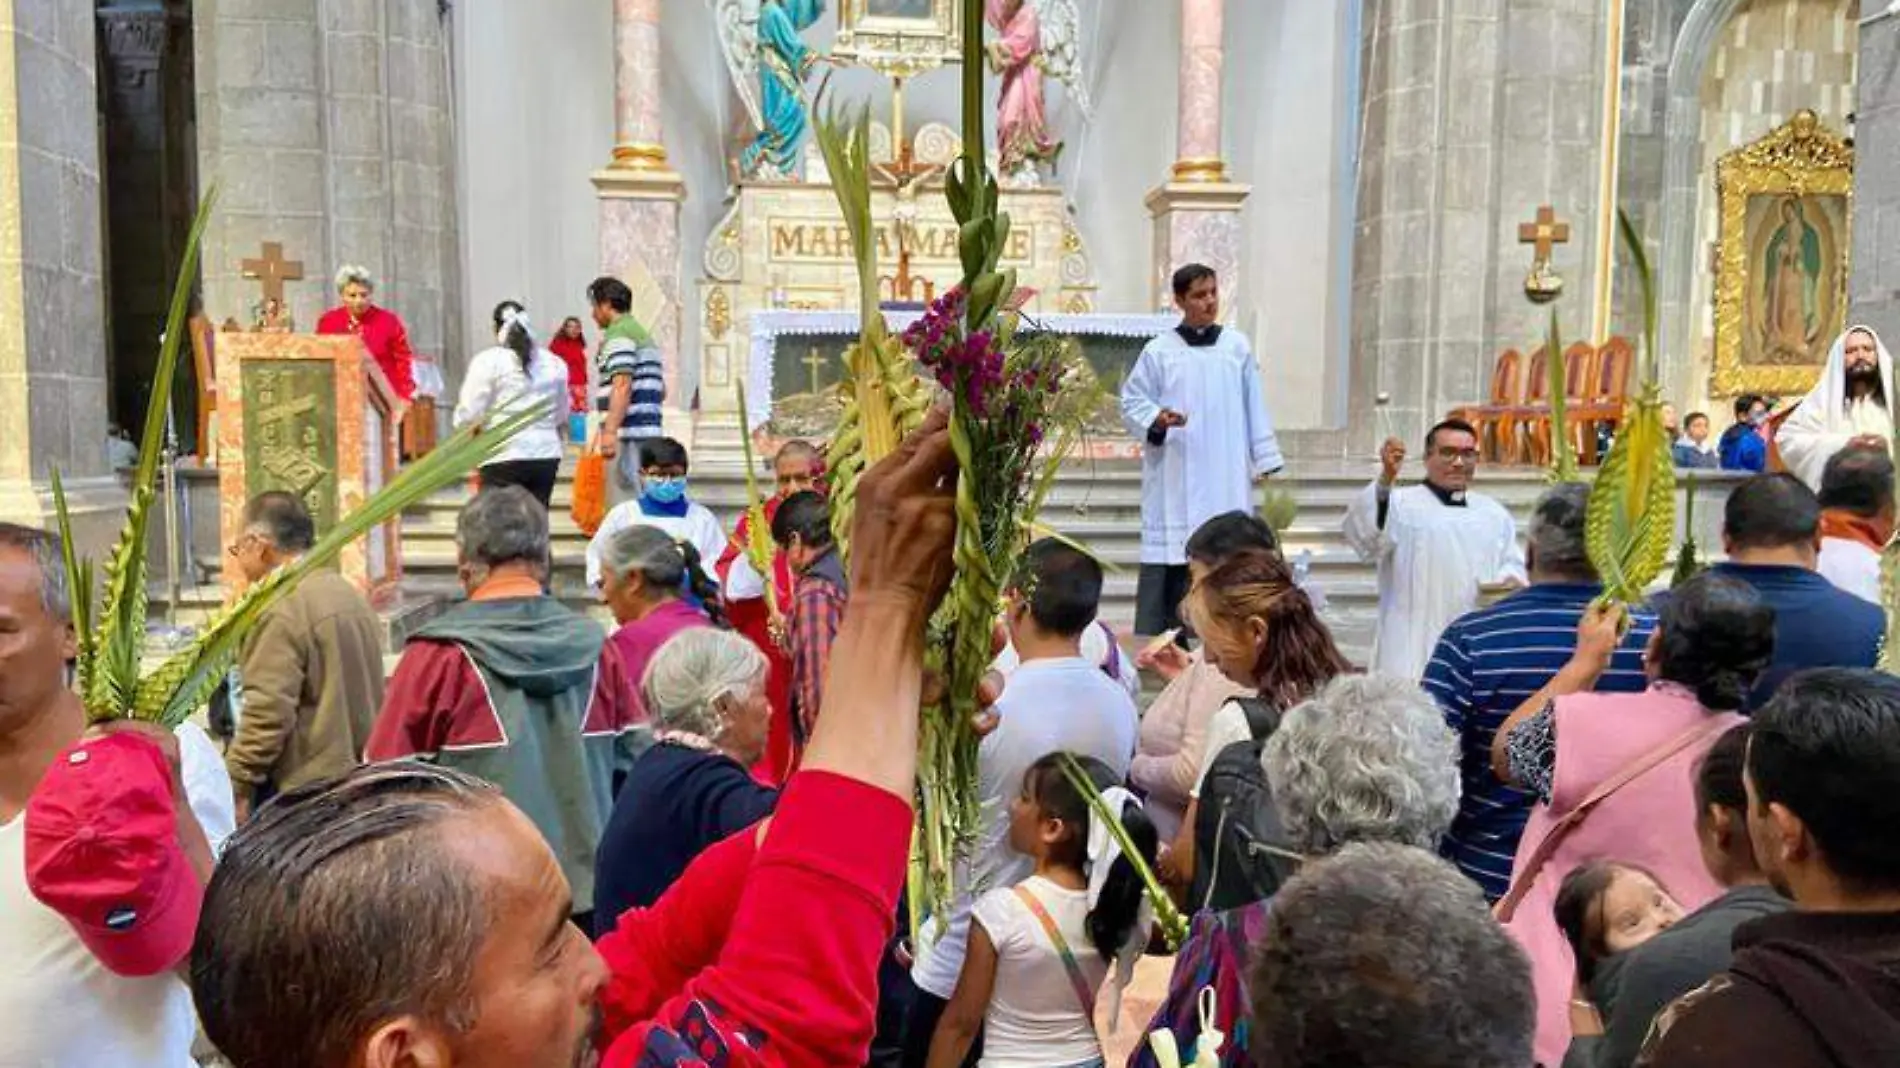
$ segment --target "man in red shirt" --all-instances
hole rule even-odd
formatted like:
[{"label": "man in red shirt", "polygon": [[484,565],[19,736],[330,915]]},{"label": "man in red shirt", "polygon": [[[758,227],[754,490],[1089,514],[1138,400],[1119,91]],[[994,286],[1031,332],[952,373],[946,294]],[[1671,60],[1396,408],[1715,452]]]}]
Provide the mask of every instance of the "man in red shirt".
[{"label": "man in red shirt", "polygon": [[413,374],[413,356],[403,323],[395,314],[373,304],[376,281],[365,267],[344,266],[335,279],[342,305],[323,314],[316,325],[319,335],[353,334],[359,337],[374,358],[393,391],[405,404],[413,400],[416,385]]},{"label": "man in red shirt", "polygon": [[[861,481],[853,543],[858,602],[835,647],[833,666],[853,684],[837,687],[805,758],[770,823],[706,851],[654,909],[630,911],[594,951],[568,919],[568,886],[553,855],[518,810],[468,775],[412,764],[373,767],[281,796],[233,838],[208,891],[191,978],[207,1034],[236,1068],[292,1068],[417,1063],[474,1068],[588,1064],[597,1034],[604,1067],[830,1068],[864,1063],[873,1031],[879,962],[893,928],[910,846],[925,624],[947,590],[953,567],[955,458],[941,411]],[[788,902],[812,922],[787,922]]]}]

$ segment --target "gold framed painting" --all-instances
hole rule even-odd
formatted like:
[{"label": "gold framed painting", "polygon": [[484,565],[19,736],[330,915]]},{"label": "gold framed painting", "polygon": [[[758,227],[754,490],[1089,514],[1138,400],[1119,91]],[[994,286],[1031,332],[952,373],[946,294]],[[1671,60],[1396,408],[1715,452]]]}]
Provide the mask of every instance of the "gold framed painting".
[{"label": "gold framed painting", "polygon": [[1853,148],[1823,126],[1813,112],[1805,109],[1764,138],[1724,156],[1716,165],[1720,220],[1715,298],[1715,351],[1711,391],[1716,397],[1755,393],[1784,397],[1805,394],[1816,382],[1833,341],[1844,327],[1847,312],[1851,232]]},{"label": "gold framed painting", "polygon": [[910,77],[958,59],[962,46],[962,18],[959,0],[840,0],[839,29],[833,49],[834,56],[872,68],[893,77]]}]

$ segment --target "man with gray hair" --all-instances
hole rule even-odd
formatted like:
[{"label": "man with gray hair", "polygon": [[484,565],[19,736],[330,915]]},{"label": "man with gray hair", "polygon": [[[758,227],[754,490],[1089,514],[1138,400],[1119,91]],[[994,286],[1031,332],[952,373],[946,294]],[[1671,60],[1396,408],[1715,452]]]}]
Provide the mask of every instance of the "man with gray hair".
[{"label": "man with gray hair", "polygon": [[[1431,850],[1443,838],[1459,805],[1458,741],[1431,699],[1414,684],[1384,675],[1337,677],[1312,698],[1289,711],[1267,743],[1261,760],[1287,840],[1307,864],[1356,843],[1392,843]],[[1271,1063],[1248,1032],[1250,966],[1244,948],[1258,942],[1273,922],[1282,895],[1225,912],[1202,912],[1176,959],[1167,999],[1146,1030],[1170,1030],[1181,1050],[1193,1049],[1202,1027],[1201,990],[1209,985],[1219,992],[1211,1023],[1229,1037],[1222,1063]]]},{"label": "man with gray hair", "polygon": [[[245,639],[240,664],[242,707],[225,761],[235,788],[240,822],[254,806],[275,793],[346,772],[358,763],[384,695],[383,632],[381,620],[354,585],[335,571],[324,569],[307,576],[265,613]],[[242,533],[228,549],[231,566],[245,585],[255,584],[308,552],[315,541],[314,523],[302,500],[292,494],[274,490],[254,497],[244,509]]]},{"label": "man with gray hair", "polygon": [[1480,894],[1447,863],[1415,847],[1382,843],[1353,845],[1308,866],[1282,888],[1263,938],[1254,947],[1251,1050],[1255,1063],[1276,1068],[1331,1068],[1342,1065],[1405,1065],[1409,1068],[1523,1068],[1531,1063],[1535,1013],[1528,960],[1494,919]]},{"label": "man with gray hair", "polygon": [[[1583,545],[1588,487],[1579,482],[1553,486],[1537,502],[1528,526],[1529,587],[1457,619],[1442,633],[1422,681],[1460,738],[1464,801],[1441,850],[1494,901],[1508,891],[1514,855],[1536,797],[1496,778],[1490,758],[1493,736],[1503,722],[1528,698],[1542,689],[1572,657],[1579,621],[1602,589]],[[1653,614],[1632,611],[1632,626],[1597,688],[1605,692],[1639,692],[1647,686],[1642,653],[1656,624]]]},{"label": "man with gray hair", "polygon": [[457,522],[458,572],[469,597],[420,629],[406,646],[367,747],[366,758],[373,762],[417,758],[464,770],[496,784],[547,838],[573,891],[573,910],[584,929],[591,929],[594,855],[612,806],[612,785],[633,763],[633,691],[621,657],[600,626],[544,592],[549,548],[548,514],[527,490],[511,485],[483,491],[464,509]]}]

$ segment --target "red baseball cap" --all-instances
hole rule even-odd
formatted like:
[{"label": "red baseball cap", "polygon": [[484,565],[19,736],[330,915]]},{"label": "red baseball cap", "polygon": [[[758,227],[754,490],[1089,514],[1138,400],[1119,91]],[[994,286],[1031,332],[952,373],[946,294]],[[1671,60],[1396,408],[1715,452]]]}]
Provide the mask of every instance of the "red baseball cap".
[{"label": "red baseball cap", "polygon": [[29,889],[43,904],[64,916],[93,955],[113,973],[129,977],[151,976],[174,968],[191,950],[202,903],[202,887],[179,842],[171,773],[165,757],[154,744],[133,734],[118,733],[82,741],[59,753],[29,800],[25,813],[25,862]]}]

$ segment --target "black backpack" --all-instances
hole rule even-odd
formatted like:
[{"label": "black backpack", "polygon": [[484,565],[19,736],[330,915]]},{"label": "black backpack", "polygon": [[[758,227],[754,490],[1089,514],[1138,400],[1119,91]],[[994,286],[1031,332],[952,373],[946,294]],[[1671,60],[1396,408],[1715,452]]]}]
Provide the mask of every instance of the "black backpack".
[{"label": "black backpack", "polygon": [[1264,701],[1250,698],[1237,700],[1251,726],[1252,740],[1230,744],[1217,755],[1201,787],[1195,831],[1195,876],[1189,903],[1193,908],[1226,911],[1271,897],[1297,869],[1301,858],[1289,846],[1260,760],[1265,744],[1280,723],[1281,711]]}]

